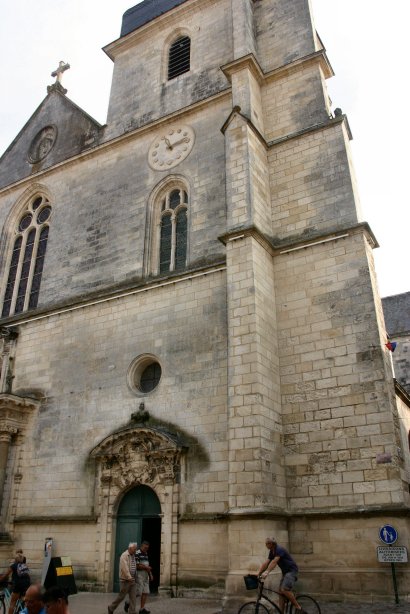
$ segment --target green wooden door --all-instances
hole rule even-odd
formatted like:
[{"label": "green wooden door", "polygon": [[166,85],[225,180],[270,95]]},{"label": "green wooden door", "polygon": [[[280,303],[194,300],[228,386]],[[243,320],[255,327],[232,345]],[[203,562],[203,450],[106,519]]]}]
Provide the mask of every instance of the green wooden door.
[{"label": "green wooden door", "polygon": [[153,568],[154,580],[150,587],[153,593],[157,591],[159,583],[160,560],[161,510],[159,499],[153,490],[147,486],[138,486],[125,494],[120,504],[117,515],[114,576],[114,591],[119,591],[119,556],[127,549],[129,542],[136,542],[139,546],[142,540],[150,541],[149,557],[150,563]]}]

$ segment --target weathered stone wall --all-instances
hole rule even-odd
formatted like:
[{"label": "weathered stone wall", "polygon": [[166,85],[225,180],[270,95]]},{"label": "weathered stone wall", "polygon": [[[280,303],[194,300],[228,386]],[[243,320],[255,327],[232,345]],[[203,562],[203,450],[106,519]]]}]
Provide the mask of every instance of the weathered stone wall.
[{"label": "weathered stone wall", "polygon": [[377,453],[389,452],[396,457],[394,423],[387,384],[383,353],[379,344],[379,332],[370,280],[366,272],[368,265],[364,239],[360,233],[348,238],[287,253],[275,261],[281,378],[282,409],[285,437],[288,495],[292,509],[342,509],[404,502],[397,466],[377,466]]},{"label": "weathered stone wall", "polygon": [[[153,189],[170,174],[152,170],[147,163],[148,148],[161,128],[155,127],[116,147],[101,150],[93,155],[46,174],[37,179],[40,188],[49,192],[52,213],[46,259],[43,274],[39,306],[44,307],[106,288],[141,280],[144,275],[144,248],[148,231],[148,201]],[[190,236],[189,268],[224,259],[224,249],[217,236],[225,231],[226,224],[225,215],[224,140],[220,130],[227,113],[226,100],[211,106],[207,112],[199,110],[181,118],[178,125],[189,124],[196,132],[194,149],[185,161],[180,164],[172,175],[184,177],[189,187],[188,215]],[[4,224],[10,211],[24,203],[26,184],[5,195],[4,205],[0,207],[0,223]],[[4,270],[7,261],[4,257],[2,264]]]},{"label": "weathered stone wall", "polygon": [[315,52],[315,39],[312,22],[309,10],[309,0],[263,0],[254,3],[254,20],[256,33],[258,56],[259,61],[265,73]]},{"label": "weathered stone wall", "polygon": [[272,206],[272,220],[274,240],[279,243],[292,240],[312,237],[342,230],[357,223],[358,219],[355,203],[352,181],[349,175],[343,124],[337,123],[329,127],[273,146],[268,152]]},{"label": "weathered stone wall", "polygon": [[280,70],[269,78],[262,89],[262,98],[264,111],[265,137],[268,141],[284,138],[290,135],[317,125],[327,121],[330,113],[328,96],[326,95],[323,72],[317,60],[313,60],[284,70]]},{"label": "weathered stone wall", "polygon": [[[366,594],[366,601],[376,601],[393,600],[394,594],[392,583],[391,564],[377,562],[377,546],[381,545],[379,538],[379,529],[385,524],[391,524],[397,529],[400,537],[400,544],[408,544],[410,538],[409,525],[405,517],[399,518],[395,515],[390,515],[386,509],[385,513],[373,517],[365,515],[350,517],[333,516],[313,519],[293,517],[290,523],[290,549],[294,554],[300,568],[300,578],[297,589],[302,593],[307,591],[320,596],[321,601],[334,600],[335,595],[347,600],[362,600]],[[407,565],[396,565],[397,580],[399,593],[404,596],[408,595],[409,570]],[[346,544],[351,546],[351,555],[346,553]]]},{"label": "weathered stone wall", "polygon": [[[16,355],[14,392],[18,395],[27,395],[34,389],[43,399],[40,412],[35,418],[23,446],[24,450],[20,466],[13,469],[22,473],[21,483],[17,486],[19,503],[17,514],[23,516],[47,516],[84,515],[93,513],[94,497],[94,476],[88,462],[89,453],[95,445],[119,426],[127,424],[141,401],[127,387],[127,370],[133,359],[141,354],[149,353],[157,356],[163,371],[161,386],[145,398],[146,409],[158,420],[170,423],[198,440],[189,453],[187,478],[183,491],[183,499],[193,512],[224,512],[227,504],[227,460],[226,421],[226,305],[224,272],[216,272],[169,286],[155,288],[126,297],[43,319],[22,326]],[[221,480],[226,487],[220,490]]]}]

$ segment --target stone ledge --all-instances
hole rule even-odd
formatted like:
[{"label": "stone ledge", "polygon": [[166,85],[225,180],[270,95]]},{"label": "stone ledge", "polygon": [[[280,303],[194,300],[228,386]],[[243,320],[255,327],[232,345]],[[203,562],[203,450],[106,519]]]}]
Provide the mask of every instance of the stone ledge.
[{"label": "stone ledge", "polygon": [[68,515],[66,516],[18,516],[14,518],[13,522],[14,524],[37,523],[37,524],[50,523],[56,524],[57,523],[83,523],[87,522],[92,523],[96,523],[100,517],[97,515],[86,515],[82,516],[72,515]]}]

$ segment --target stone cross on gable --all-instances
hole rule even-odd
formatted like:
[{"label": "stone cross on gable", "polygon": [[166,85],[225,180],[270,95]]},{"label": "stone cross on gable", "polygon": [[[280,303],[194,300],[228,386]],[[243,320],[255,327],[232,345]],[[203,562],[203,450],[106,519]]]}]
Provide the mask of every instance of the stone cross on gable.
[{"label": "stone cross on gable", "polygon": [[56,82],[54,83],[58,83],[57,82],[61,84],[62,78],[63,73],[68,69],[70,68],[70,64],[63,62],[65,61],[60,61],[57,69],[51,73],[51,77],[56,77]]}]

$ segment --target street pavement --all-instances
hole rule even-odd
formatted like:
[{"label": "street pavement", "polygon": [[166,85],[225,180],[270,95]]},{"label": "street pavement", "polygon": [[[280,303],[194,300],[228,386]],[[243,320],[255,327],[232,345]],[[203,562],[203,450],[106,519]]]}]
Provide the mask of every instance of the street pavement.
[{"label": "street pavement", "polygon": [[[221,601],[213,599],[185,598],[172,598],[161,595],[151,595],[147,601],[146,608],[150,610],[152,614],[222,614]],[[391,603],[366,603],[344,602],[321,602],[321,614],[410,614],[410,602],[405,602],[401,600],[400,604]],[[69,597],[70,614],[107,614],[107,606],[114,600],[115,593],[80,593]],[[124,614],[123,603],[116,609],[116,614]]]}]

